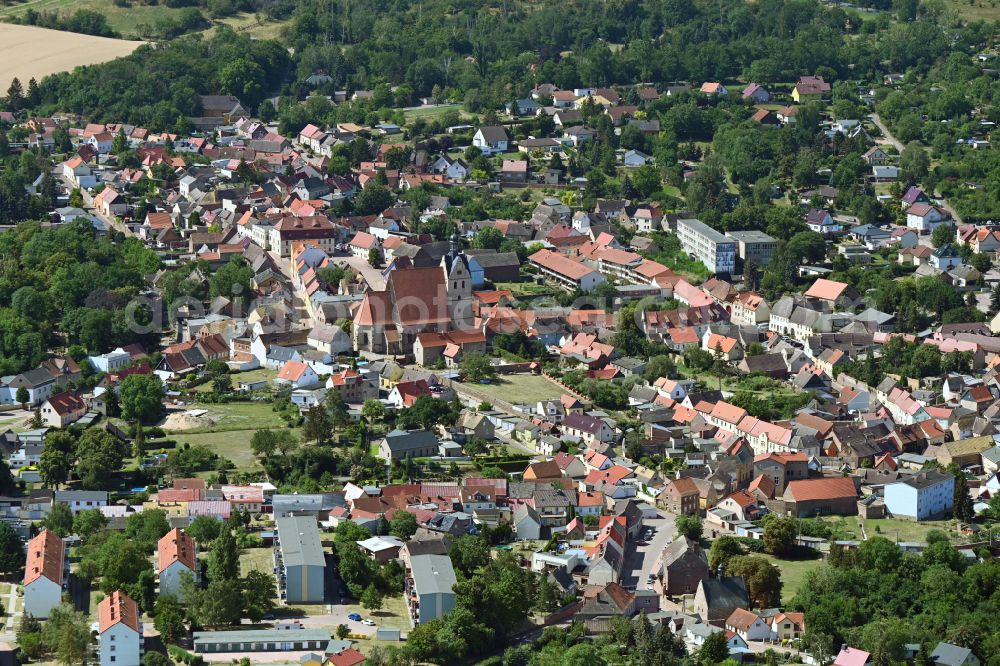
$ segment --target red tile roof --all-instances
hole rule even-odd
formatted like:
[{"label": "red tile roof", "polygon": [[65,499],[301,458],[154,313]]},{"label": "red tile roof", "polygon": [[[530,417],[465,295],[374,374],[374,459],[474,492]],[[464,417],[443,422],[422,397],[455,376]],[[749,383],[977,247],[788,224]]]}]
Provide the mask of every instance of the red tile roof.
[{"label": "red tile roof", "polygon": [[173,528],[157,542],[159,572],[163,571],[176,562],[179,562],[194,572],[196,565],[196,547],[195,540],[178,528]]},{"label": "red tile roof", "polygon": [[103,633],[119,623],[124,624],[139,633],[139,612],[137,603],[120,590],[115,590],[99,604],[99,633]]},{"label": "red tile roof", "polygon": [[25,586],[30,584],[39,578],[44,577],[62,586],[64,569],[65,543],[60,537],[50,530],[44,530],[28,542],[24,581]]},{"label": "red tile roof", "polygon": [[848,285],[845,283],[819,278],[805,293],[806,296],[823,300],[834,301],[841,296]]},{"label": "red tile roof", "polygon": [[790,481],[785,492],[794,502],[839,499],[849,497],[857,497],[857,491],[853,479],[846,477],[830,477],[826,478]]}]

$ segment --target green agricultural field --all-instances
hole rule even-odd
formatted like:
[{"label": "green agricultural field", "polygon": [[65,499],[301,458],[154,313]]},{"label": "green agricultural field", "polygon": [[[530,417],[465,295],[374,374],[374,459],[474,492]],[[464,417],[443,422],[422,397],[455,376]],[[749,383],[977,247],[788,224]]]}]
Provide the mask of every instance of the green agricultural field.
[{"label": "green agricultural field", "polygon": [[502,400],[517,404],[525,404],[547,399],[556,399],[565,392],[557,385],[544,377],[535,375],[511,375],[493,380],[491,384],[467,384],[473,389]]}]

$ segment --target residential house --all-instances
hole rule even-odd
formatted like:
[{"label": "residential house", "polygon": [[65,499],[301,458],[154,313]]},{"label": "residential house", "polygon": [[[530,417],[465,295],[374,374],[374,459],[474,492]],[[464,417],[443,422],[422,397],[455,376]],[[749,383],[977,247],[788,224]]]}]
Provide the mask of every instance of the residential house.
[{"label": "residential house", "polygon": [[737,634],[745,641],[765,641],[771,637],[771,629],[766,620],[757,614],[742,608],[736,608],[725,621],[725,629]]},{"label": "residential house", "polygon": [[724,96],[728,95],[728,91],[723,84],[716,82],[705,82],[701,85],[700,90],[701,94],[707,96],[711,97]]},{"label": "residential house", "polygon": [[664,550],[661,556],[660,583],[663,594],[672,597],[696,593],[702,581],[709,577],[709,567],[707,555],[699,543],[684,536],[680,536],[669,544]]},{"label": "residential house", "polygon": [[830,93],[831,89],[831,85],[825,81],[822,76],[802,76],[798,80],[793,88],[792,97],[795,102],[800,104],[805,102],[822,99]]},{"label": "residential house", "polygon": [[602,418],[578,414],[568,414],[561,423],[561,430],[564,438],[570,438],[578,440],[590,445],[615,441],[615,433],[611,426]]},{"label": "residential house", "polygon": [[979,666],[981,663],[980,659],[968,648],[944,642],[940,642],[931,653],[929,660],[935,666]]},{"label": "residential house", "polygon": [[278,384],[290,386],[294,389],[302,389],[316,386],[320,383],[318,374],[307,364],[299,361],[289,360],[282,367],[274,381]]},{"label": "residential house", "polygon": [[51,397],[44,402],[40,410],[43,423],[47,426],[54,428],[64,428],[82,418],[88,411],[87,403],[80,395],[73,391],[65,391]]},{"label": "residential house", "polygon": [[663,491],[657,499],[657,504],[671,513],[679,515],[693,515],[699,512],[699,491],[697,486],[691,478],[687,477],[673,478],[665,484]]},{"label": "residential house", "polygon": [[833,218],[827,210],[812,208],[807,212],[806,219],[806,225],[812,231],[828,236],[840,231],[840,225],[834,222]]},{"label": "residential house", "polygon": [[505,128],[498,126],[486,126],[478,129],[472,140],[472,145],[479,149],[482,153],[487,156],[508,151],[510,140]]},{"label": "residential house", "polygon": [[941,209],[928,203],[914,203],[906,209],[907,227],[915,230],[921,234],[925,234],[932,233],[939,225],[951,223],[950,216]]},{"label": "residential house", "polygon": [[81,511],[102,508],[108,506],[108,491],[66,490],[56,490],[54,498],[54,502],[68,505],[71,511],[75,515]]},{"label": "residential house", "polygon": [[752,82],[744,88],[741,95],[743,99],[755,104],[766,104],[770,102],[772,98],[771,95],[762,85]]}]

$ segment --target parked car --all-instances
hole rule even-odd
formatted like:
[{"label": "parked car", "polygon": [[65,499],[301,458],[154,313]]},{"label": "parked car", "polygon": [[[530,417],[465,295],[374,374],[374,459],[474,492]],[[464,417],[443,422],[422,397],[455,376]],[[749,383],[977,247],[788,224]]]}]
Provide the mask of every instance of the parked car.
[{"label": "parked car", "polygon": [[365,619],[361,620],[361,623],[366,626],[375,626],[376,624],[375,622],[370,619]]},{"label": "parked car", "polygon": [[353,613],[348,615],[348,619],[352,621],[358,621],[358,622],[362,621],[362,616],[357,613]]}]

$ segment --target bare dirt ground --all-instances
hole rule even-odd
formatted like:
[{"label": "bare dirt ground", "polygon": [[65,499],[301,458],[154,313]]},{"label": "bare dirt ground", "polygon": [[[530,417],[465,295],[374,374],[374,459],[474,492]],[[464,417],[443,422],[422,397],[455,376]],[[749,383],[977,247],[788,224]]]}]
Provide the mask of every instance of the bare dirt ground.
[{"label": "bare dirt ground", "polygon": [[179,431],[210,427],[216,424],[216,420],[208,414],[204,414],[200,416],[193,416],[184,412],[175,412],[169,414],[164,421],[161,426],[164,430],[173,431]]},{"label": "bare dirt ground", "polygon": [[34,27],[0,23],[0,90],[6,91],[14,77],[18,77],[26,88],[28,80],[33,77],[39,80],[46,75],[73,69],[78,66],[100,63],[130,54],[143,42],[127,41]]}]

